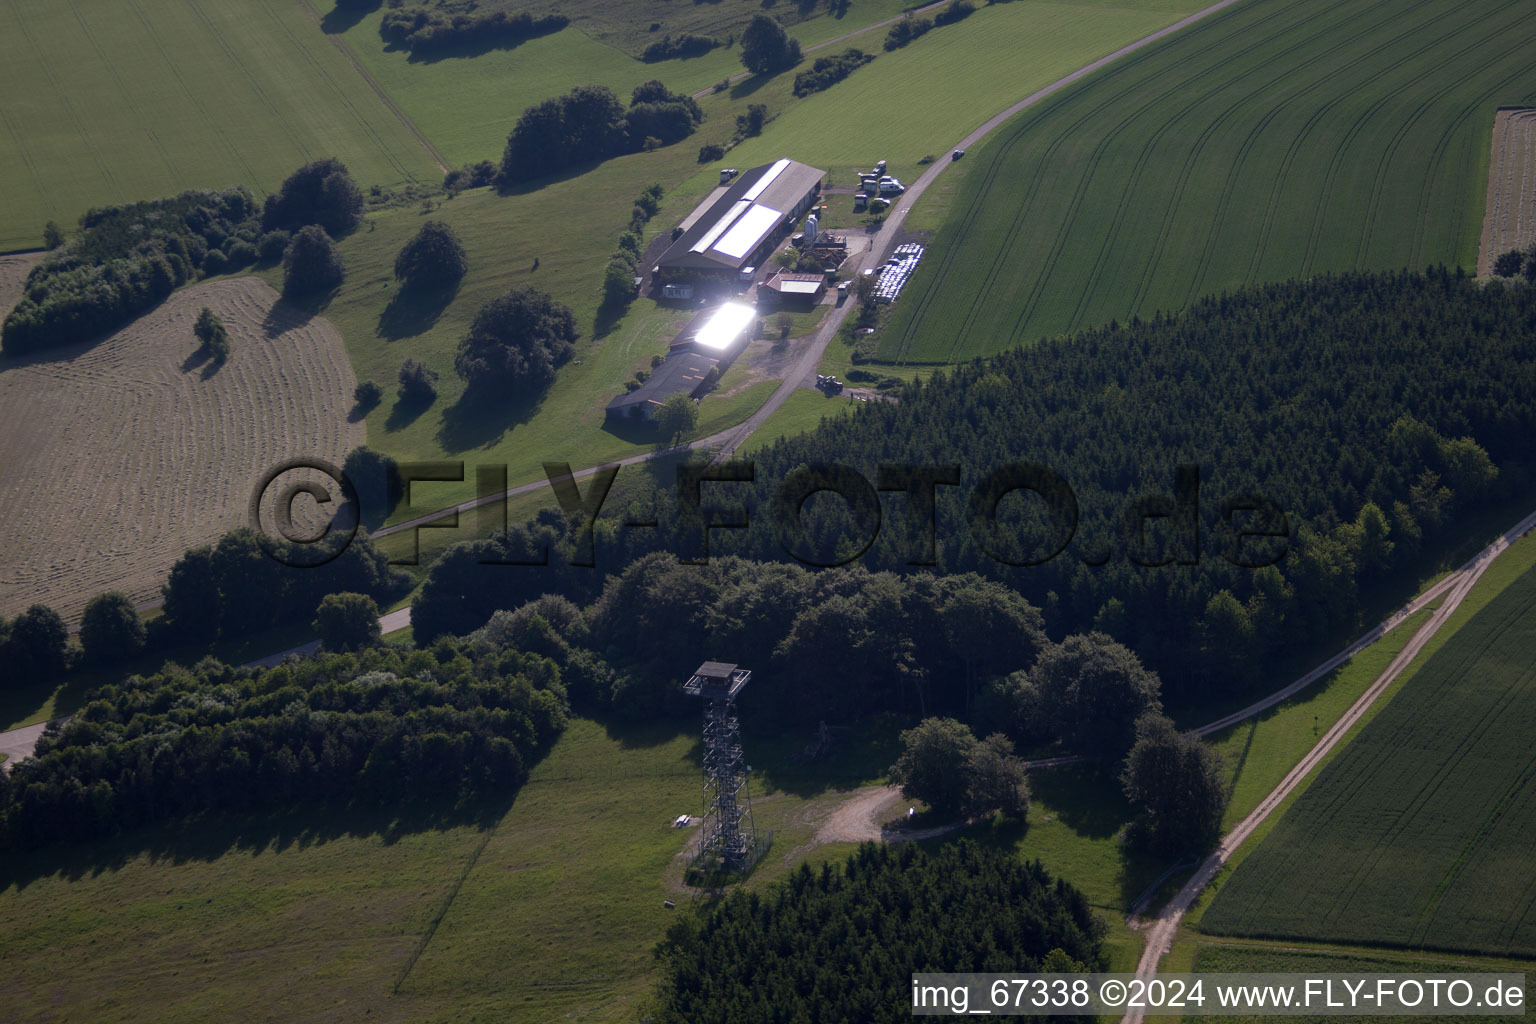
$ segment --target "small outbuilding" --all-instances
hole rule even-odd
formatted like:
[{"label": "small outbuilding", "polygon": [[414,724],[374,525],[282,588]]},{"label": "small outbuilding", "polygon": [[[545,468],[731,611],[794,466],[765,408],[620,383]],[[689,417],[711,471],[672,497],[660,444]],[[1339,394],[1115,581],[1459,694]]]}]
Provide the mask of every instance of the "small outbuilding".
[{"label": "small outbuilding", "polygon": [[827,290],[825,275],[779,271],[758,287],[759,302],[780,306],[812,306],[821,301]]}]

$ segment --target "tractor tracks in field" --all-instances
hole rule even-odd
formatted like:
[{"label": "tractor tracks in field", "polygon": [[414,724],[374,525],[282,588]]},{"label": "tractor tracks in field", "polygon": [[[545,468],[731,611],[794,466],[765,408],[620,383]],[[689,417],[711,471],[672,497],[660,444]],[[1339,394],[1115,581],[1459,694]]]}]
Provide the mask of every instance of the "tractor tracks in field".
[{"label": "tractor tracks in field", "polygon": [[[1440,606],[1381,674],[1251,813],[1231,829],[1180,889],[1152,919],[1127,922],[1145,934],[1143,950],[1135,974],[1148,979],[1156,974],[1163,957],[1171,947],[1183,916],[1241,846],[1284,803],[1360,721],[1378,698],[1393,684],[1457,610],[1492,562],[1520,537],[1536,528],[1536,512],[1532,512],[1463,565],[1373,631],[1306,677],[1263,702],[1196,731],[1207,735],[1284,699],[1287,691],[1295,692],[1357,652],[1398,622],[1443,596]],[[1122,1024],[1140,1024],[1144,1015],[1138,1009],[1124,1016]]]},{"label": "tractor tracks in field", "polygon": [[299,0],[300,4],[319,30],[370,88],[385,106],[426,151],[445,175],[452,169],[443,156],[383,87],[362,64],[341,36],[325,32],[322,18],[310,0]]}]

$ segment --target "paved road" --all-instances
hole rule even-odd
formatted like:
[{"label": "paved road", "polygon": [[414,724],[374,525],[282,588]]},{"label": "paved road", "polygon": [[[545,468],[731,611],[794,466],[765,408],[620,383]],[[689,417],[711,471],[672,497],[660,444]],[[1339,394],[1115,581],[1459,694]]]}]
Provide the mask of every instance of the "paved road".
[{"label": "paved road", "polygon": [[[1145,977],[1153,977],[1176,936],[1181,918],[1241,845],[1270,816],[1355,725],[1382,693],[1390,686],[1457,609],[1483,573],[1512,542],[1536,527],[1536,512],[1530,514],[1459,569],[1408,607],[1421,606],[1442,593],[1446,599],[1421,629],[1357,701],[1246,818],[1233,828],[1163,909],[1150,922],[1143,922],[1146,942],[1135,973]],[[1138,1010],[1125,1014],[1123,1024],[1140,1024],[1144,1015]]]},{"label": "paved road", "polygon": [[6,760],[2,767],[7,770],[20,760],[31,755],[39,738],[46,727],[47,723],[37,723],[37,724],[0,734],[0,753],[6,754]]},{"label": "paved road", "polygon": [[[719,448],[716,461],[727,460],[754,431],[784,404],[799,386],[810,383],[826,348],[856,303],[848,302],[829,313],[786,377],[765,404],[744,423],[673,449],[627,457],[609,465],[632,465],[685,450]],[[1165,37],[1241,0],[1220,1],[1135,41],[1072,72],[1020,100],[995,115],[943,152],[969,148],[1016,114],[1120,58]],[[885,262],[910,208],[953,161],[940,159],[929,165],[919,178],[892,204],[886,218],[863,253],[850,258],[844,266],[853,273]],[[373,536],[382,537],[542,488],[548,483],[541,480],[513,487],[499,494],[467,501],[448,509],[430,513],[376,531]],[[807,48],[809,52],[895,22],[897,17]],[[573,478],[580,480],[592,475],[599,466],[574,471]],[[947,5],[946,0],[918,9],[924,11]],[[143,611],[164,602],[155,601],[139,607]],[[745,73],[732,78],[732,82],[747,77]],[[711,90],[703,90],[695,97],[707,94]]]},{"label": "paved road", "polygon": [[[317,651],[321,643],[316,640],[299,646],[245,663],[248,667],[273,667],[289,656],[306,656]],[[391,633],[407,627],[411,624],[411,607],[407,606],[382,615],[379,620],[382,633]]]}]

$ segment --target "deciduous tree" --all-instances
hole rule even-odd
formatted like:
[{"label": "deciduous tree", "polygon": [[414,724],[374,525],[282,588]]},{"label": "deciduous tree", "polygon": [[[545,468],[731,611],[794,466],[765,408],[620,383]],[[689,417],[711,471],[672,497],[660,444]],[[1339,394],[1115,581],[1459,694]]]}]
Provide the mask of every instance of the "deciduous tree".
[{"label": "deciduous tree", "polygon": [[394,268],[395,276],[409,288],[418,289],[448,288],[457,285],[467,271],[468,265],[467,254],[457,235],[449,225],[440,221],[427,221],[398,254]]},{"label": "deciduous tree", "polygon": [[1156,853],[1172,856],[1203,853],[1218,839],[1226,801],[1226,789],[1219,757],[1195,734],[1180,734],[1169,719],[1158,713],[1148,713],[1136,722],[1136,740],[1125,761],[1121,777],[1125,797],[1145,815],[1134,835]]},{"label": "deciduous tree", "polygon": [[54,610],[44,604],[34,604],[12,622],[2,658],[13,679],[31,682],[52,682],[62,676],[68,668],[68,632],[62,619]]},{"label": "deciduous tree", "polygon": [[85,607],[82,618],[79,637],[86,659],[97,664],[115,664],[133,657],[144,648],[146,637],[145,627],[130,598],[122,592],[113,591],[96,596]]},{"label": "deciduous tree", "polygon": [[750,71],[759,74],[779,71],[798,63],[801,58],[801,49],[798,40],[793,39],[776,20],[760,13],[755,15],[741,36],[740,62]]},{"label": "deciduous tree", "polygon": [[310,225],[302,228],[294,234],[284,254],[284,294],[293,297],[327,292],[339,286],[344,278],[344,263],[331,238],[322,227]]},{"label": "deciduous tree", "polygon": [[656,411],[655,420],[659,435],[673,444],[679,443],[694,431],[698,422],[698,405],[691,397],[684,393],[679,392],[668,397]]},{"label": "deciduous tree", "polygon": [[313,625],[325,649],[332,651],[356,650],[374,643],[382,636],[378,605],[372,597],[364,594],[344,592],[326,595],[319,604]]},{"label": "deciduous tree", "polygon": [[538,289],[515,290],[484,305],[475,317],[468,335],[459,345],[454,368],[471,388],[486,387],[537,393],[552,382],[557,368],[570,358],[578,334],[574,312]]}]

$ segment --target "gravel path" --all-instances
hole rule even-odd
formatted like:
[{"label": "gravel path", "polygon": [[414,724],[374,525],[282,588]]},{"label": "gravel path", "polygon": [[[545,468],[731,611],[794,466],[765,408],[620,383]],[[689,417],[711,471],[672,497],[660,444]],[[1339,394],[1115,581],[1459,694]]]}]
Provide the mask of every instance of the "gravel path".
[{"label": "gravel path", "polygon": [[[1273,813],[1352,728],[1449,619],[1487,568],[1516,539],[1536,527],[1536,513],[1532,513],[1439,584],[1446,599],[1419,631],[1358,700],[1247,817],[1233,828],[1165,907],[1150,921],[1132,923],[1145,931],[1145,945],[1135,973],[1147,977],[1154,976],[1176,936],[1182,917],[1240,846]],[[1140,1024],[1143,1013],[1139,1009],[1124,1015],[1123,1024]]]}]

